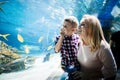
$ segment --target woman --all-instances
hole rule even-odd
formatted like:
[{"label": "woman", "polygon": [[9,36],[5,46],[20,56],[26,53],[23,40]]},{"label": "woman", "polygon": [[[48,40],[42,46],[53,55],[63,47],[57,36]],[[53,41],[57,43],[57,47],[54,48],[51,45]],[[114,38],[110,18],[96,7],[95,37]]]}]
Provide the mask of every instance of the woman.
[{"label": "woman", "polygon": [[79,72],[75,72],[74,75],[75,78],[77,78],[81,76],[82,78],[82,80],[103,80],[101,79],[108,80],[115,80],[116,72],[117,71],[116,68],[116,64],[113,56],[109,45],[106,41],[104,37],[103,31],[102,30],[101,25],[99,21],[95,16],[89,15],[84,15],[81,21],[80,20],[80,25],[78,31],[79,33],[80,31],[80,36],[82,41],[79,48],[78,59],[79,63],[80,62],[82,70],[81,73],[82,71],[81,75]]}]

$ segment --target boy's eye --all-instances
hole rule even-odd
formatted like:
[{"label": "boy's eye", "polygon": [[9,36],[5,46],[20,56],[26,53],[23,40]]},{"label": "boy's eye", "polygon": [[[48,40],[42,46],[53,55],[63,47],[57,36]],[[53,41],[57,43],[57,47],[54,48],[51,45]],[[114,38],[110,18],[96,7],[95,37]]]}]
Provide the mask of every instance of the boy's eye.
[{"label": "boy's eye", "polygon": [[67,28],[67,26],[62,26],[65,28]]}]

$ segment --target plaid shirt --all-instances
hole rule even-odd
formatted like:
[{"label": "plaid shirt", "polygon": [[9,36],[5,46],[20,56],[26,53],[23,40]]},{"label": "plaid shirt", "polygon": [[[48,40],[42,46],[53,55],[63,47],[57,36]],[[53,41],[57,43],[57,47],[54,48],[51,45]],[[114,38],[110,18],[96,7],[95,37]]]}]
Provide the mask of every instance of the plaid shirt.
[{"label": "plaid shirt", "polygon": [[[63,41],[62,46],[60,50],[62,60],[61,58],[61,65],[67,67],[71,65],[74,65],[77,70],[80,70],[80,64],[77,59],[78,47],[80,42],[79,41],[79,36],[76,34],[71,35],[73,36],[65,36]],[[56,44],[58,40],[60,36],[56,38]]]}]

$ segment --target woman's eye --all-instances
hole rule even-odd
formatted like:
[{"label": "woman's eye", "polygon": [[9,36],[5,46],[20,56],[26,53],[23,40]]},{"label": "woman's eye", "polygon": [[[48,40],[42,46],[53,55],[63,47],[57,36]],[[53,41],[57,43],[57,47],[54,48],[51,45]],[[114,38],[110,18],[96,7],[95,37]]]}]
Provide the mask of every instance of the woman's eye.
[{"label": "woman's eye", "polygon": [[80,24],[80,26],[78,27],[82,28],[86,25],[84,24]]},{"label": "woman's eye", "polygon": [[87,28],[86,24],[80,24],[80,28]]},{"label": "woman's eye", "polygon": [[85,26],[85,24],[81,24],[81,26]]}]

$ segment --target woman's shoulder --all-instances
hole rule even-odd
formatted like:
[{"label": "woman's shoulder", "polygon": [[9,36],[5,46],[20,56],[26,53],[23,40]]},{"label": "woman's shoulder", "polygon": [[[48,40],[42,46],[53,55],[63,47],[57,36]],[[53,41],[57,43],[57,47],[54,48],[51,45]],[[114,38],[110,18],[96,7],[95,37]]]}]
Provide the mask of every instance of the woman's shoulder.
[{"label": "woman's shoulder", "polygon": [[101,58],[104,56],[104,57],[110,55],[111,54],[111,50],[109,44],[105,41],[101,41],[101,43],[98,55],[101,56],[103,56]]},{"label": "woman's shoulder", "polygon": [[102,50],[105,49],[109,49],[110,47],[110,46],[107,41],[103,40],[102,39],[100,46],[101,51]]}]

